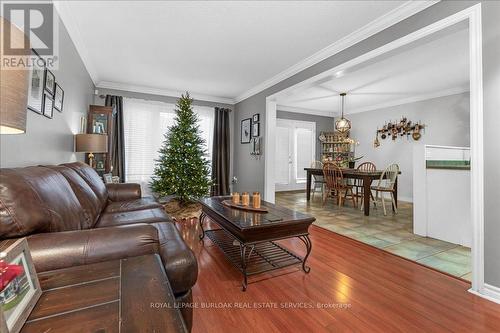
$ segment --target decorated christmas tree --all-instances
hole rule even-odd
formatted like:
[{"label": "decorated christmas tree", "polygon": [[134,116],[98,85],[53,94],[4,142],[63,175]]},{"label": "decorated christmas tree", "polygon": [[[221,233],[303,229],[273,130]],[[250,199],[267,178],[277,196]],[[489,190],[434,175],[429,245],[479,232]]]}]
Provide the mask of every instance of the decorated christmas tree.
[{"label": "decorated christmas tree", "polygon": [[205,141],[199,136],[198,116],[193,112],[192,105],[192,100],[187,93],[178,100],[175,111],[176,113],[175,123],[165,135],[165,140],[159,152],[160,156],[155,165],[154,175],[150,184],[153,191],[161,196],[175,195],[181,203],[186,203],[209,194],[211,184],[209,163],[204,145]]}]

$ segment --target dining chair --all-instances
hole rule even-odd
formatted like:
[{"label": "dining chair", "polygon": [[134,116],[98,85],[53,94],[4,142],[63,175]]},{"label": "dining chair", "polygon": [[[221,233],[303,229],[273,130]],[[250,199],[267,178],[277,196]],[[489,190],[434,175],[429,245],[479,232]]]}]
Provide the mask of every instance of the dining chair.
[{"label": "dining chair", "polygon": [[386,193],[390,193],[392,204],[394,208],[394,211],[397,215],[397,209],[394,194],[394,188],[395,184],[399,171],[399,166],[396,164],[390,164],[384,171],[381,175],[376,186],[372,186],[371,189],[376,191],[375,202],[378,201],[378,196],[380,191],[381,198],[384,214],[384,216],[387,215],[385,204],[384,195]]},{"label": "dining chair", "polygon": [[342,206],[349,195],[352,200],[354,207],[357,207],[353,191],[353,185],[347,184],[343,176],[342,170],[336,164],[332,163],[325,163],[323,167],[323,173],[326,185],[326,190],[323,196],[323,204],[324,206],[328,197],[337,197],[337,205]]},{"label": "dining chair", "polygon": [[[312,193],[312,199],[314,199],[314,195],[316,191],[317,188],[320,188],[322,196],[324,195],[325,180],[324,179],[323,175],[316,175],[312,175],[313,180]],[[311,168],[320,169],[324,168],[323,167],[323,163],[320,161],[313,161],[311,164]]]},{"label": "dining chair", "polygon": [[[360,197],[361,201],[360,210],[362,210],[364,204],[363,200],[364,196],[364,187],[363,180],[361,179],[355,179],[354,186],[355,186],[355,190],[356,202]],[[358,166],[357,169],[358,171],[371,172],[376,171],[376,167],[374,163],[370,162],[364,162]],[[370,195],[372,200],[374,200],[373,194],[372,194],[370,190]]]}]

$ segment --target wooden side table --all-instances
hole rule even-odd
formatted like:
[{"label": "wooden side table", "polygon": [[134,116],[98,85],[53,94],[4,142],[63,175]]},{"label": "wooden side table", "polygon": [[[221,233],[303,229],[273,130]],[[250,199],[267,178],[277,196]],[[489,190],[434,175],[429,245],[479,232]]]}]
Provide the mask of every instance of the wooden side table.
[{"label": "wooden side table", "polygon": [[101,333],[116,332],[188,332],[179,309],[175,305],[175,299],[160,259],[157,255],[142,256],[45,272],[38,275],[43,293],[22,329],[22,333],[57,332],[97,332]]}]

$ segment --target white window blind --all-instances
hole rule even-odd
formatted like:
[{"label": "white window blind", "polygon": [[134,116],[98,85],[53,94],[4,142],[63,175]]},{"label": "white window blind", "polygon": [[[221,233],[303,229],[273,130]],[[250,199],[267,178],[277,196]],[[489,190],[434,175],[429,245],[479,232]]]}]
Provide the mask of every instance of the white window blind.
[{"label": "white window blind", "polygon": [[[140,184],[144,193],[149,194],[150,190],[148,185],[153,175],[155,163],[159,156],[158,152],[161,147],[170,126],[174,125],[175,111],[175,105],[168,103],[129,98],[123,98],[124,121],[125,155],[125,178],[127,182],[135,182]],[[198,115],[200,136],[205,140],[208,161],[211,162],[214,121],[214,110],[210,107],[193,106],[194,112]]]}]

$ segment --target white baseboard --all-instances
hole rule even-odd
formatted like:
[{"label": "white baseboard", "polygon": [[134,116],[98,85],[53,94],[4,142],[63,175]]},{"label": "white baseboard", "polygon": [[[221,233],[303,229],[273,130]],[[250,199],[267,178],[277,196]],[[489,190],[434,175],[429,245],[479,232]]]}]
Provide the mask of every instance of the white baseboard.
[{"label": "white baseboard", "polygon": [[495,286],[490,285],[485,283],[482,289],[482,292],[478,292],[474,290],[470,289],[469,290],[471,293],[491,301],[500,304],[500,288]]},{"label": "white baseboard", "polygon": [[398,201],[406,202],[411,203],[413,203],[413,199],[408,197],[404,197],[398,196]]}]

